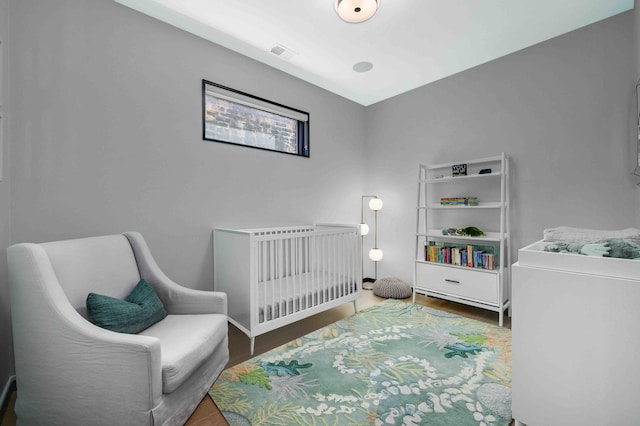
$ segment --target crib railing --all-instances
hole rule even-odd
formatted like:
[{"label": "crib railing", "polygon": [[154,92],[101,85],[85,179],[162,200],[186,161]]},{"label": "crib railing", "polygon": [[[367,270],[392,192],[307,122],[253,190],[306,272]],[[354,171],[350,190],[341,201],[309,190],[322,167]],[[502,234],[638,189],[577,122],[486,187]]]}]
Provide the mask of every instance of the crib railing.
[{"label": "crib railing", "polygon": [[348,302],[353,302],[355,311],[357,311],[356,301],[361,287],[361,244],[358,226],[324,225],[253,229],[233,229],[215,228],[213,241],[214,263],[214,289],[227,293],[229,321],[250,337],[252,355],[256,336]]},{"label": "crib railing", "polygon": [[348,295],[357,291],[360,282],[359,251],[360,243],[357,228],[347,227],[309,227],[305,226],[254,230],[252,235],[254,255],[252,291],[253,305],[257,307],[257,324],[273,321]]}]

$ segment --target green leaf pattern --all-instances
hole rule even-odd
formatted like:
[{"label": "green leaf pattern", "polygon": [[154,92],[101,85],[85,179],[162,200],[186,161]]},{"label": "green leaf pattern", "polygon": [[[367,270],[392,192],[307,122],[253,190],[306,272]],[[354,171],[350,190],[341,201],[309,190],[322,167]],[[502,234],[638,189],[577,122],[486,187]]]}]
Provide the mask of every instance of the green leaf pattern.
[{"label": "green leaf pattern", "polygon": [[284,345],[238,366],[241,372],[234,382],[232,374],[222,374],[209,393],[222,411],[246,418],[250,425],[420,425],[449,425],[508,426],[511,420],[510,389],[511,334],[509,330],[433,309],[395,300],[389,300],[331,325],[332,329],[320,330],[297,340],[295,345]]},{"label": "green leaf pattern", "polygon": [[262,368],[258,368],[241,375],[239,378],[240,382],[250,385],[257,385],[262,388],[263,387],[268,390],[272,389],[270,382],[270,377],[268,373]]}]

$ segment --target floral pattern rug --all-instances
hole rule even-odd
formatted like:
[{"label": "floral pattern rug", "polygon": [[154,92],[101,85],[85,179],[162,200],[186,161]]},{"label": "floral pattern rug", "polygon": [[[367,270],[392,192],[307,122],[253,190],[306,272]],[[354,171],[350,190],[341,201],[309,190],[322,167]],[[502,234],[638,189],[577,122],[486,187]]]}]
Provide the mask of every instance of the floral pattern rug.
[{"label": "floral pattern rug", "polygon": [[511,418],[511,330],[415,304],[392,300],[388,300],[224,371],[208,393],[231,425],[473,425],[484,426],[509,425]]}]

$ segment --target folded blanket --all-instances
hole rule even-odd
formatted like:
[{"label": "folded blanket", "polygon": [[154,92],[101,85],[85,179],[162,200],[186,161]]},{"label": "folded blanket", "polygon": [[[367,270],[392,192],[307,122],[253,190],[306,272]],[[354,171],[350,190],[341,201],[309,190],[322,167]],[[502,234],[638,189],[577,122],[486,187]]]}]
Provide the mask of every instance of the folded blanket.
[{"label": "folded blanket", "polygon": [[554,241],[571,242],[592,243],[608,239],[622,239],[632,241],[636,243],[640,243],[640,230],[635,228],[628,228],[621,230],[597,230],[567,227],[563,227],[549,228],[544,230],[544,241]]},{"label": "folded blanket", "polygon": [[574,242],[570,243],[562,242],[553,242],[545,246],[544,251],[564,253],[574,253],[591,256],[597,256],[630,259],[636,259],[640,258],[640,245],[628,240],[618,239],[606,239],[596,243],[580,243]]}]

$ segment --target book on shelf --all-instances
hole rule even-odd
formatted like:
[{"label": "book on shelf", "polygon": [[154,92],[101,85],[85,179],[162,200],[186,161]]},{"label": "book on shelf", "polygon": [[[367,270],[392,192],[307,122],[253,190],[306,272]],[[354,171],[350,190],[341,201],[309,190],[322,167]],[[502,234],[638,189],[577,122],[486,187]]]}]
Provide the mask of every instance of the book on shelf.
[{"label": "book on shelf", "polygon": [[425,261],[460,266],[478,269],[494,270],[497,267],[495,262],[497,247],[482,245],[461,245],[453,243],[430,241],[425,247]]},{"label": "book on shelf", "polygon": [[441,197],[440,200],[440,204],[443,205],[459,206],[463,205],[470,206],[478,206],[478,197]]}]

